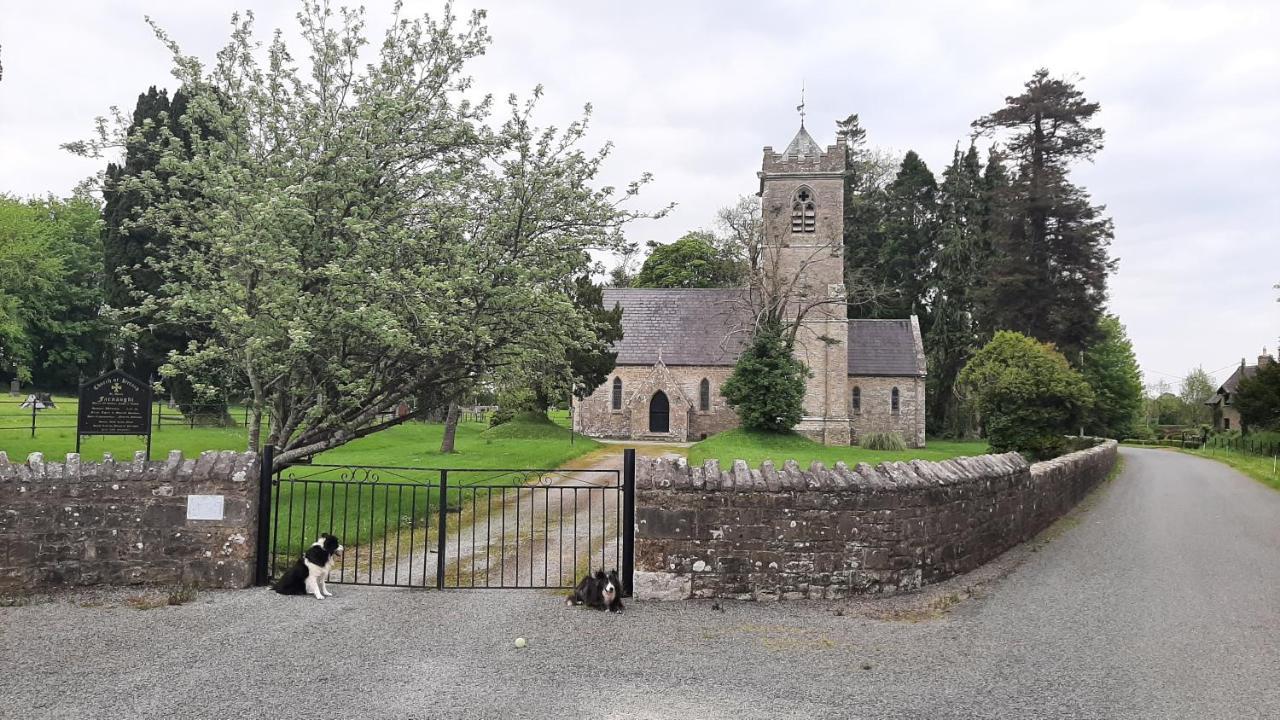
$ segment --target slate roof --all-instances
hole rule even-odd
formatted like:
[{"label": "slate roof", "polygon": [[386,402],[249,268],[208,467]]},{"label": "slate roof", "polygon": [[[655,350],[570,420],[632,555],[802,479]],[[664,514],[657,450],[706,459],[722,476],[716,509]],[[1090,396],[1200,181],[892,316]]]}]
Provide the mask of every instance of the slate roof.
[{"label": "slate roof", "polygon": [[[725,366],[733,365],[746,343],[746,333],[739,331],[749,325],[743,289],[628,289],[610,288],[604,290],[603,303],[607,309],[619,303],[624,310],[622,319],[623,339],[614,346],[618,365],[652,365],[660,359],[668,366],[686,365]],[[924,376],[923,351],[917,345],[911,320],[849,320],[849,374],[869,376]]]},{"label": "slate roof", "polygon": [[798,132],[785,150],[784,155],[788,157],[796,156],[805,157],[815,157],[822,154],[822,149],[806,130],[802,124]]},{"label": "slate roof", "polygon": [[849,327],[848,358],[849,374],[872,376],[922,376],[926,375],[922,354],[917,352],[912,323],[909,319],[887,320],[850,320]]},{"label": "slate roof", "polygon": [[1240,365],[1233,373],[1220,387],[1212,398],[1204,403],[1207,405],[1217,405],[1223,396],[1235,393],[1239,384],[1242,379],[1254,377],[1257,373],[1258,369],[1257,365],[1248,366]]},{"label": "slate roof", "polygon": [[667,365],[732,365],[744,346],[745,332],[727,336],[730,331],[745,327],[747,306],[742,302],[743,289],[604,289],[603,304],[606,309],[620,303],[624,310],[622,320],[623,338],[615,347],[618,365],[653,365],[659,358]]}]

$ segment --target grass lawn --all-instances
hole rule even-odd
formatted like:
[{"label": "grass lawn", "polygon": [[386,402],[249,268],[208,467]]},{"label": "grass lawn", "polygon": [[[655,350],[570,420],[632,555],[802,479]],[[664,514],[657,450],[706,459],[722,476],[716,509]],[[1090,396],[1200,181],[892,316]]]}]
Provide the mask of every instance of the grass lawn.
[{"label": "grass lawn", "polygon": [[874,465],[881,462],[918,459],[938,461],[960,456],[981,455],[987,453],[987,444],[983,442],[929,441],[926,448],[901,451],[877,451],[854,447],[825,446],[795,434],[779,434],[754,432],[738,429],[717,434],[690,447],[688,457],[690,464],[699,465],[709,459],[717,459],[725,468],[736,459],[743,459],[755,468],[762,460],[769,459],[779,466],[788,459],[794,459],[806,468],[815,459],[830,467],[840,460],[851,465],[864,462]]},{"label": "grass lawn", "polygon": [[[487,472],[483,469],[555,468],[601,446],[596,441],[569,433],[567,411],[553,411],[550,420],[526,416],[492,430],[485,423],[459,423],[453,455],[439,453],[444,424],[411,422],[374,434],[314,457],[316,465],[369,466],[405,466],[478,469],[482,472],[455,472],[449,479],[451,486],[474,484],[517,485],[526,478],[519,474]],[[280,550],[290,555],[313,540],[318,531],[347,527],[353,542],[370,542],[398,524],[428,521],[428,503],[437,508],[439,472],[430,470],[374,471],[369,475],[346,468],[326,468],[302,465],[286,470],[285,477],[364,481],[347,485],[324,483],[286,484],[277,496]],[[23,462],[31,452],[41,452],[50,460],[59,460],[75,450],[76,400],[68,397],[55,397],[57,408],[38,412],[36,438],[30,434],[30,410],[19,409],[17,402],[0,404],[0,428],[14,428],[0,430],[0,447],[13,462]],[[164,459],[171,449],[181,450],[187,458],[196,458],[204,450],[243,450],[246,445],[246,428],[190,428],[166,424],[152,435],[152,459]],[[143,437],[84,437],[80,451],[86,460],[100,459],[102,452],[111,452],[119,460],[131,460],[134,451],[145,448]],[[458,505],[458,493],[450,493],[450,505]]]},{"label": "grass lawn", "polygon": [[1280,471],[1274,458],[1230,452],[1219,448],[1211,449],[1179,451],[1222,462],[1275,489],[1280,490]]}]

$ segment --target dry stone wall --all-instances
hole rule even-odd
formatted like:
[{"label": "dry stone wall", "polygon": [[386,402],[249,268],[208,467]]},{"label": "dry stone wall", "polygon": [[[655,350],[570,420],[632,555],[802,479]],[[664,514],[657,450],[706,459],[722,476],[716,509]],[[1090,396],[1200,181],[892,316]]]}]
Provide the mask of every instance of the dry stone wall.
[{"label": "dry stone wall", "polygon": [[[13,463],[0,451],[0,593],[13,594],[73,585],[108,584],[167,584],[190,583],[207,588],[243,588],[253,582],[259,477],[257,456],[252,453],[206,452],[194,461],[175,451],[164,461],[144,461],[140,452],[132,462],[116,462],[108,453],[101,462],[83,462],[78,455],[68,454],[64,462],[48,461],[34,452],[25,463]],[[189,519],[213,514],[221,497],[221,519]],[[195,509],[189,514],[189,497],[197,495]]]},{"label": "dry stone wall", "polygon": [[1110,440],[1088,449],[1031,466],[1017,453],[948,460],[940,463],[917,461],[826,468],[817,462],[805,470],[792,460],[779,468],[766,461],[757,470],[738,460],[726,471],[714,460],[693,468],[681,461],[638,459],[636,502],[636,596],[643,598],[729,597],[743,599],[834,599],[862,593],[881,593],[912,589],[972,570],[1044,529],[1073,506],[1108,475],[1116,460],[1117,443]]}]

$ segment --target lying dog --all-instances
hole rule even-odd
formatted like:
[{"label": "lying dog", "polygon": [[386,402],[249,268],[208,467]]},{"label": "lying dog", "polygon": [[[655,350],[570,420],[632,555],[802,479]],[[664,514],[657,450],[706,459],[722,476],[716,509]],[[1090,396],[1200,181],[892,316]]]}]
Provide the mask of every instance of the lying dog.
[{"label": "lying dog", "polygon": [[275,582],[274,589],[281,594],[296,595],[308,593],[322,600],[333,595],[327,589],[326,582],[336,556],[341,556],[344,548],[336,536],[322,533],[317,541],[306,550],[295,564]]},{"label": "lying dog", "polygon": [[566,600],[566,605],[572,606],[579,605],[584,605],[598,609],[621,613],[625,610],[621,600],[624,591],[615,568],[606,576],[602,569],[583,578]]}]

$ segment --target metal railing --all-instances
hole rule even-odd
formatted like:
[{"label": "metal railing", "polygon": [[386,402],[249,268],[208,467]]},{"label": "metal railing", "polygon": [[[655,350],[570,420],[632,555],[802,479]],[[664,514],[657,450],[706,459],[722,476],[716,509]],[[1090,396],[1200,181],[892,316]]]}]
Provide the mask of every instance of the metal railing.
[{"label": "metal railing", "polygon": [[[264,585],[293,565],[322,532],[337,536],[346,548],[330,575],[330,583],[446,589],[570,589],[587,570],[617,568],[630,588],[634,523],[634,450],[626,450],[622,469],[511,469],[302,464],[263,474],[260,498],[258,583]],[[270,469],[275,449],[264,447],[263,466]]]},{"label": "metal railing", "polygon": [[[54,399],[52,406],[40,407],[39,403],[31,403],[29,407],[22,407],[29,402],[24,399],[0,400],[0,431],[28,431],[34,439],[40,430],[76,430],[79,402],[74,398]],[[192,430],[198,427],[220,428],[231,427],[247,427],[249,422],[249,408],[230,405],[214,404],[187,405],[191,412],[183,413],[179,408],[168,406],[166,402],[158,401],[154,403],[151,425],[153,432],[159,432],[166,427],[184,427]],[[206,424],[197,420],[207,414],[200,411],[225,409],[235,424],[230,426]],[[15,408],[22,412],[9,412],[8,408]]]}]

